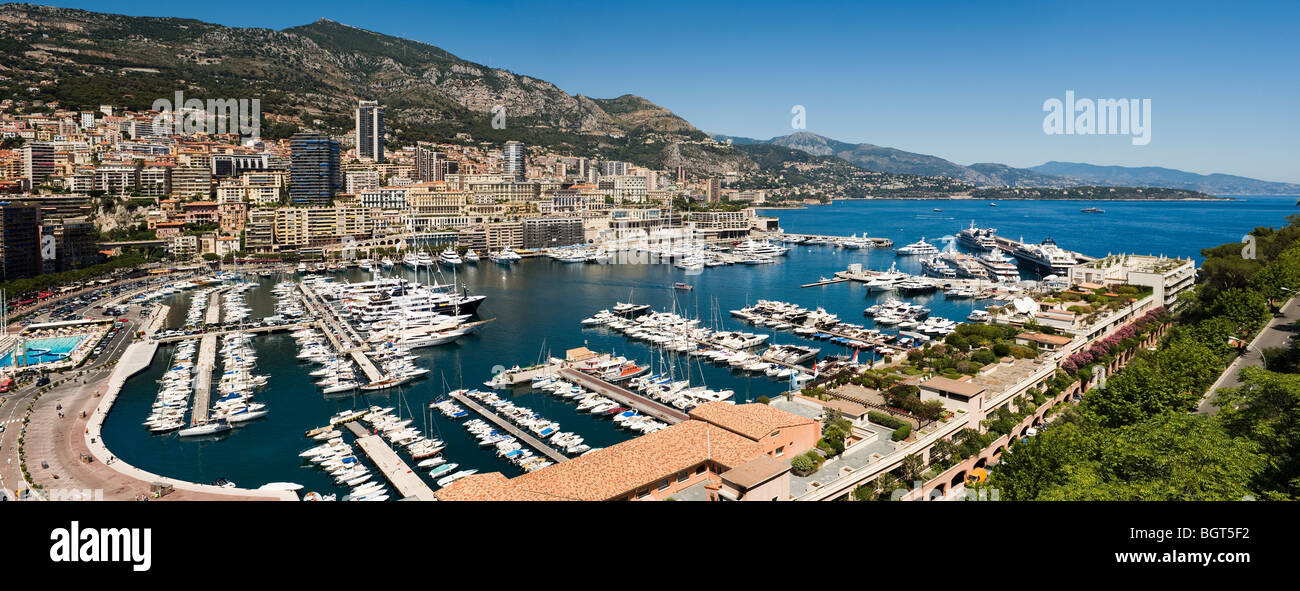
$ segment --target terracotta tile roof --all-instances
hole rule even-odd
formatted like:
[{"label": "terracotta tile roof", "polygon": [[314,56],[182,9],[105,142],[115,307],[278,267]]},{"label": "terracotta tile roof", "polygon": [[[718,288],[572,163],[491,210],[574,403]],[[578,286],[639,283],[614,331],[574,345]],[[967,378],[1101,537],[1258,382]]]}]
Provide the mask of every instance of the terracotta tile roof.
[{"label": "terracotta tile roof", "polygon": [[749,489],[783,473],[791,469],[790,464],[767,455],[764,455],[720,475],[724,481],[732,483],[743,489]]},{"label": "terracotta tile roof", "polygon": [[703,421],[688,420],[665,429],[583,455],[538,471],[509,479],[498,473],[476,475],[464,478],[436,492],[439,500],[617,500],[646,487],[654,488],[659,481],[710,460],[727,469],[737,467],[762,454],[759,444]]},{"label": "terracotta tile roof", "polygon": [[1071,342],[1073,338],[1059,335],[1052,335],[1037,333],[1024,332],[1015,336],[1018,338],[1048,344],[1063,345]]},{"label": "terracotta tile roof", "polygon": [[753,440],[757,441],[780,428],[815,423],[812,419],[793,414],[762,403],[740,404],[733,404],[725,402],[710,402],[697,407],[689,413],[692,418],[709,422]]}]

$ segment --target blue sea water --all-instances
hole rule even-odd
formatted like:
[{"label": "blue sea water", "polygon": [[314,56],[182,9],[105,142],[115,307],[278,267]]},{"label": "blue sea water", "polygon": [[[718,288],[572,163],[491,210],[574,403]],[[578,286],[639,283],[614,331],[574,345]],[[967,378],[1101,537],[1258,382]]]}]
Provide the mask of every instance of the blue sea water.
[{"label": "blue sea water", "polygon": [[[419,349],[421,365],[432,370],[428,378],[379,396],[324,398],[312,384],[311,366],[297,362],[293,339],[283,334],[255,338],[259,372],[270,376],[268,387],[255,396],[271,410],[268,417],[243,426],[217,441],[188,441],[169,435],[153,435],[140,424],[148,413],[172,348],[163,346],[149,369],[130,379],[105,425],[104,440],[121,459],[151,472],[205,483],[224,477],[250,489],[272,481],[293,481],[320,492],[341,492],[324,473],[304,466],[297,453],[316,444],[302,435],[341,409],[378,405],[399,407],[404,415],[417,417],[414,426],[447,442],[443,455],[465,468],[514,476],[521,471],[480,446],[458,423],[426,411],[427,404],[451,389],[481,387],[497,366],[527,365],[577,346],[621,354],[648,363],[669,362],[677,376],[689,375],[694,383],[735,390],[738,403],[783,391],[787,383],[673,356],[605,329],[583,329],[579,321],[619,301],[649,304],[699,317],[703,326],[756,330],[731,318],[729,311],[763,299],[783,300],[809,307],[823,307],[845,320],[871,325],[861,312],[879,298],[854,282],[803,289],[799,287],[857,263],[881,270],[896,262],[903,271],[919,272],[916,257],[897,257],[891,250],[848,250],[816,246],[796,246],[778,264],[708,268],[696,276],[668,265],[623,265],[563,264],[540,257],[506,267],[486,261],[462,267],[455,275],[472,293],[487,295],[479,316],[494,319],[478,333],[441,347]],[[1050,235],[1064,248],[1098,256],[1115,251],[1198,257],[1201,249],[1236,240],[1256,226],[1279,226],[1297,210],[1295,197],[1251,197],[1229,202],[1085,202],[1003,201],[993,208],[983,201],[923,200],[851,201],[799,210],[771,211],[790,232],[887,236],[899,246],[926,237],[928,242],[954,235],[973,220],[979,227],[997,227],[1000,235],[1037,242]],[[592,447],[608,446],[633,436],[607,421],[576,412],[574,404],[543,393],[516,391],[514,400],[583,435]],[[932,308],[934,315],[961,321],[979,301],[947,300],[940,294],[913,299]],[[255,318],[273,314],[272,279],[260,279],[248,297]],[[822,354],[850,352],[822,341],[806,341],[790,333],[775,332],[769,342],[807,344],[822,348]],[[190,294],[171,296],[170,325],[182,324]],[[355,269],[335,277],[361,281],[366,275]],[[674,291],[670,285],[680,280],[694,285],[693,291]],[[1095,205],[1107,213],[1086,215],[1078,210]],[[400,267],[394,271],[414,280],[415,275]]]}]

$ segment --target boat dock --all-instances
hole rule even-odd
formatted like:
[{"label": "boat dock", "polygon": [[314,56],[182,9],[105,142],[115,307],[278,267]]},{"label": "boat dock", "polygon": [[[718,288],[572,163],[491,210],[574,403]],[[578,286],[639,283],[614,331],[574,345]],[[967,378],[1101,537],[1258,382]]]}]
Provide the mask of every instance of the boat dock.
[{"label": "boat dock", "polygon": [[192,413],[192,424],[198,424],[206,421],[208,417],[210,396],[216,353],[217,338],[216,334],[210,333],[203,335],[200,344],[196,369],[197,373],[195,385],[194,407]]},{"label": "boat dock", "polygon": [[545,455],[557,463],[567,461],[569,458],[527,433],[508,421],[504,419],[465,396],[453,392],[450,397],[470,408],[482,416],[488,419],[504,430]]},{"label": "boat dock", "polygon": [[672,424],[681,423],[689,418],[686,414],[676,409],[644,397],[631,391],[571,368],[563,368],[559,373],[563,378],[570,382],[614,400],[618,403]]},{"label": "boat dock", "polygon": [[207,335],[214,335],[218,336],[235,333],[263,333],[284,332],[291,331],[306,327],[314,327],[319,326],[315,321],[271,326],[252,327],[192,334],[158,338],[156,341],[160,343],[168,343],[201,338]]},{"label": "boat dock", "polygon": [[[851,238],[847,236],[822,235],[786,233],[782,236],[799,238],[805,240],[811,239],[822,241],[831,241],[838,242],[838,241]],[[864,237],[858,238],[869,241],[874,248],[888,248],[893,246],[893,242],[890,238],[872,237]]]},{"label": "boat dock", "polygon": [[208,306],[206,310],[205,325],[220,324],[221,318],[221,295],[230,288],[222,287],[210,292]]},{"label": "boat dock", "polygon": [[303,301],[319,320],[317,325],[338,352],[351,356],[371,383],[384,379],[384,375],[364,353],[371,348],[347,323],[340,320],[323,300],[306,284],[299,282],[298,286],[303,296]]},{"label": "boat dock", "polygon": [[837,277],[833,279],[823,279],[819,281],[802,285],[801,288],[806,288],[832,284],[850,281],[851,279],[844,277]]},{"label": "boat dock", "polygon": [[397,454],[380,436],[367,434],[364,429],[354,423],[347,423],[348,428],[355,433],[360,432],[355,442],[403,498],[412,498],[423,501],[432,501],[436,500],[432,490]]}]

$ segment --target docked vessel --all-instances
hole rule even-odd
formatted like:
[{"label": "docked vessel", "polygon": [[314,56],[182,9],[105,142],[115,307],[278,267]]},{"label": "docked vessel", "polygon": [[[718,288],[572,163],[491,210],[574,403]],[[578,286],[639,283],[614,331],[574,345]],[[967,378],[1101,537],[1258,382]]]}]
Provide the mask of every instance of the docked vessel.
[{"label": "docked vessel", "polygon": [[939,250],[934,245],[927,243],[923,238],[917,242],[899,248],[895,251],[899,255],[931,255],[938,254]]},{"label": "docked vessel", "polygon": [[1020,281],[1019,271],[1015,264],[1000,251],[996,249],[974,259],[983,266],[992,280],[1007,283],[1016,283]]},{"label": "docked vessel", "polygon": [[1036,245],[1023,242],[1013,250],[1012,255],[1043,274],[1054,274],[1060,276],[1068,276],[1071,267],[1079,263],[1072,254],[1058,247],[1053,239],[1049,236],[1040,243]]},{"label": "docked vessel", "polygon": [[453,267],[461,265],[463,261],[453,248],[448,247],[439,254],[438,261],[441,265]]},{"label": "docked vessel", "polygon": [[975,250],[986,251],[993,250],[997,244],[995,234],[997,229],[989,228],[977,228],[972,220],[970,227],[962,230],[958,233],[958,242],[967,247]]},{"label": "docked vessel", "polygon": [[509,247],[507,247],[502,250],[491,254],[489,258],[494,262],[507,265],[521,260],[521,256]]}]

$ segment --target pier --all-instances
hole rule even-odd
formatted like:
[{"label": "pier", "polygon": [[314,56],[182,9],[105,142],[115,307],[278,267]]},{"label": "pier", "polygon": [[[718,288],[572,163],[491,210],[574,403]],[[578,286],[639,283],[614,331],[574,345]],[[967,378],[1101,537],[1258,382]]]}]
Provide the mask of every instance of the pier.
[{"label": "pier", "polygon": [[385,376],[364,353],[371,348],[346,322],[340,321],[326,303],[306,284],[299,282],[298,286],[303,296],[303,301],[319,320],[318,326],[339,353],[349,355],[371,382],[382,380]]},{"label": "pier", "polygon": [[452,392],[451,397],[460,403],[468,407],[497,425],[504,430],[545,455],[557,463],[567,461],[569,458],[525,432],[513,424],[465,396]]},{"label": "pier", "polygon": [[850,281],[851,279],[844,277],[837,277],[833,279],[823,279],[816,282],[801,285],[801,288],[806,288],[832,284]]},{"label": "pier", "polygon": [[206,312],[205,325],[221,324],[221,296],[228,288],[223,288],[216,289],[210,293],[208,305]]},{"label": "pier", "polygon": [[650,415],[674,425],[689,418],[686,414],[676,409],[651,400],[624,388],[599,379],[574,369],[566,368],[559,371],[560,375],[565,379],[582,387],[612,399],[625,406],[635,409],[641,413]]},{"label": "pier", "polygon": [[208,335],[215,335],[219,336],[227,334],[238,333],[268,333],[293,331],[305,327],[315,327],[319,324],[313,320],[309,322],[301,322],[290,324],[270,326],[240,328],[166,337],[155,339],[159,343],[169,343],[202,338]]},{"label": "pier", "polygon": [[210,393],[216,353],[217,335],[210,333],[204,335],[200,343],[196,368],[197,373],[195,385],[194,407],[192,413],[192,424],[205,423],[208,417]]},{"label": "pier", "polygon": [[[799,238],[805,240],[811,239],[821,241],[828,241],[837,242],[851,237],[846,236],[824,235],[785,233],[782,236]],[[864,236],[859,238],[869,241],[874,248],[888,248],[893,246],[893,242],[890,238],[868,237]]]},{"label": "pier", "polygon": [[412,498],[423,501],[432,501],[436,500],[432,490],[397,454],[379,435],[368,435],[361,426],[351,422],[346,425],[357,436],[356,443],[384,476],[403,498]]}]

